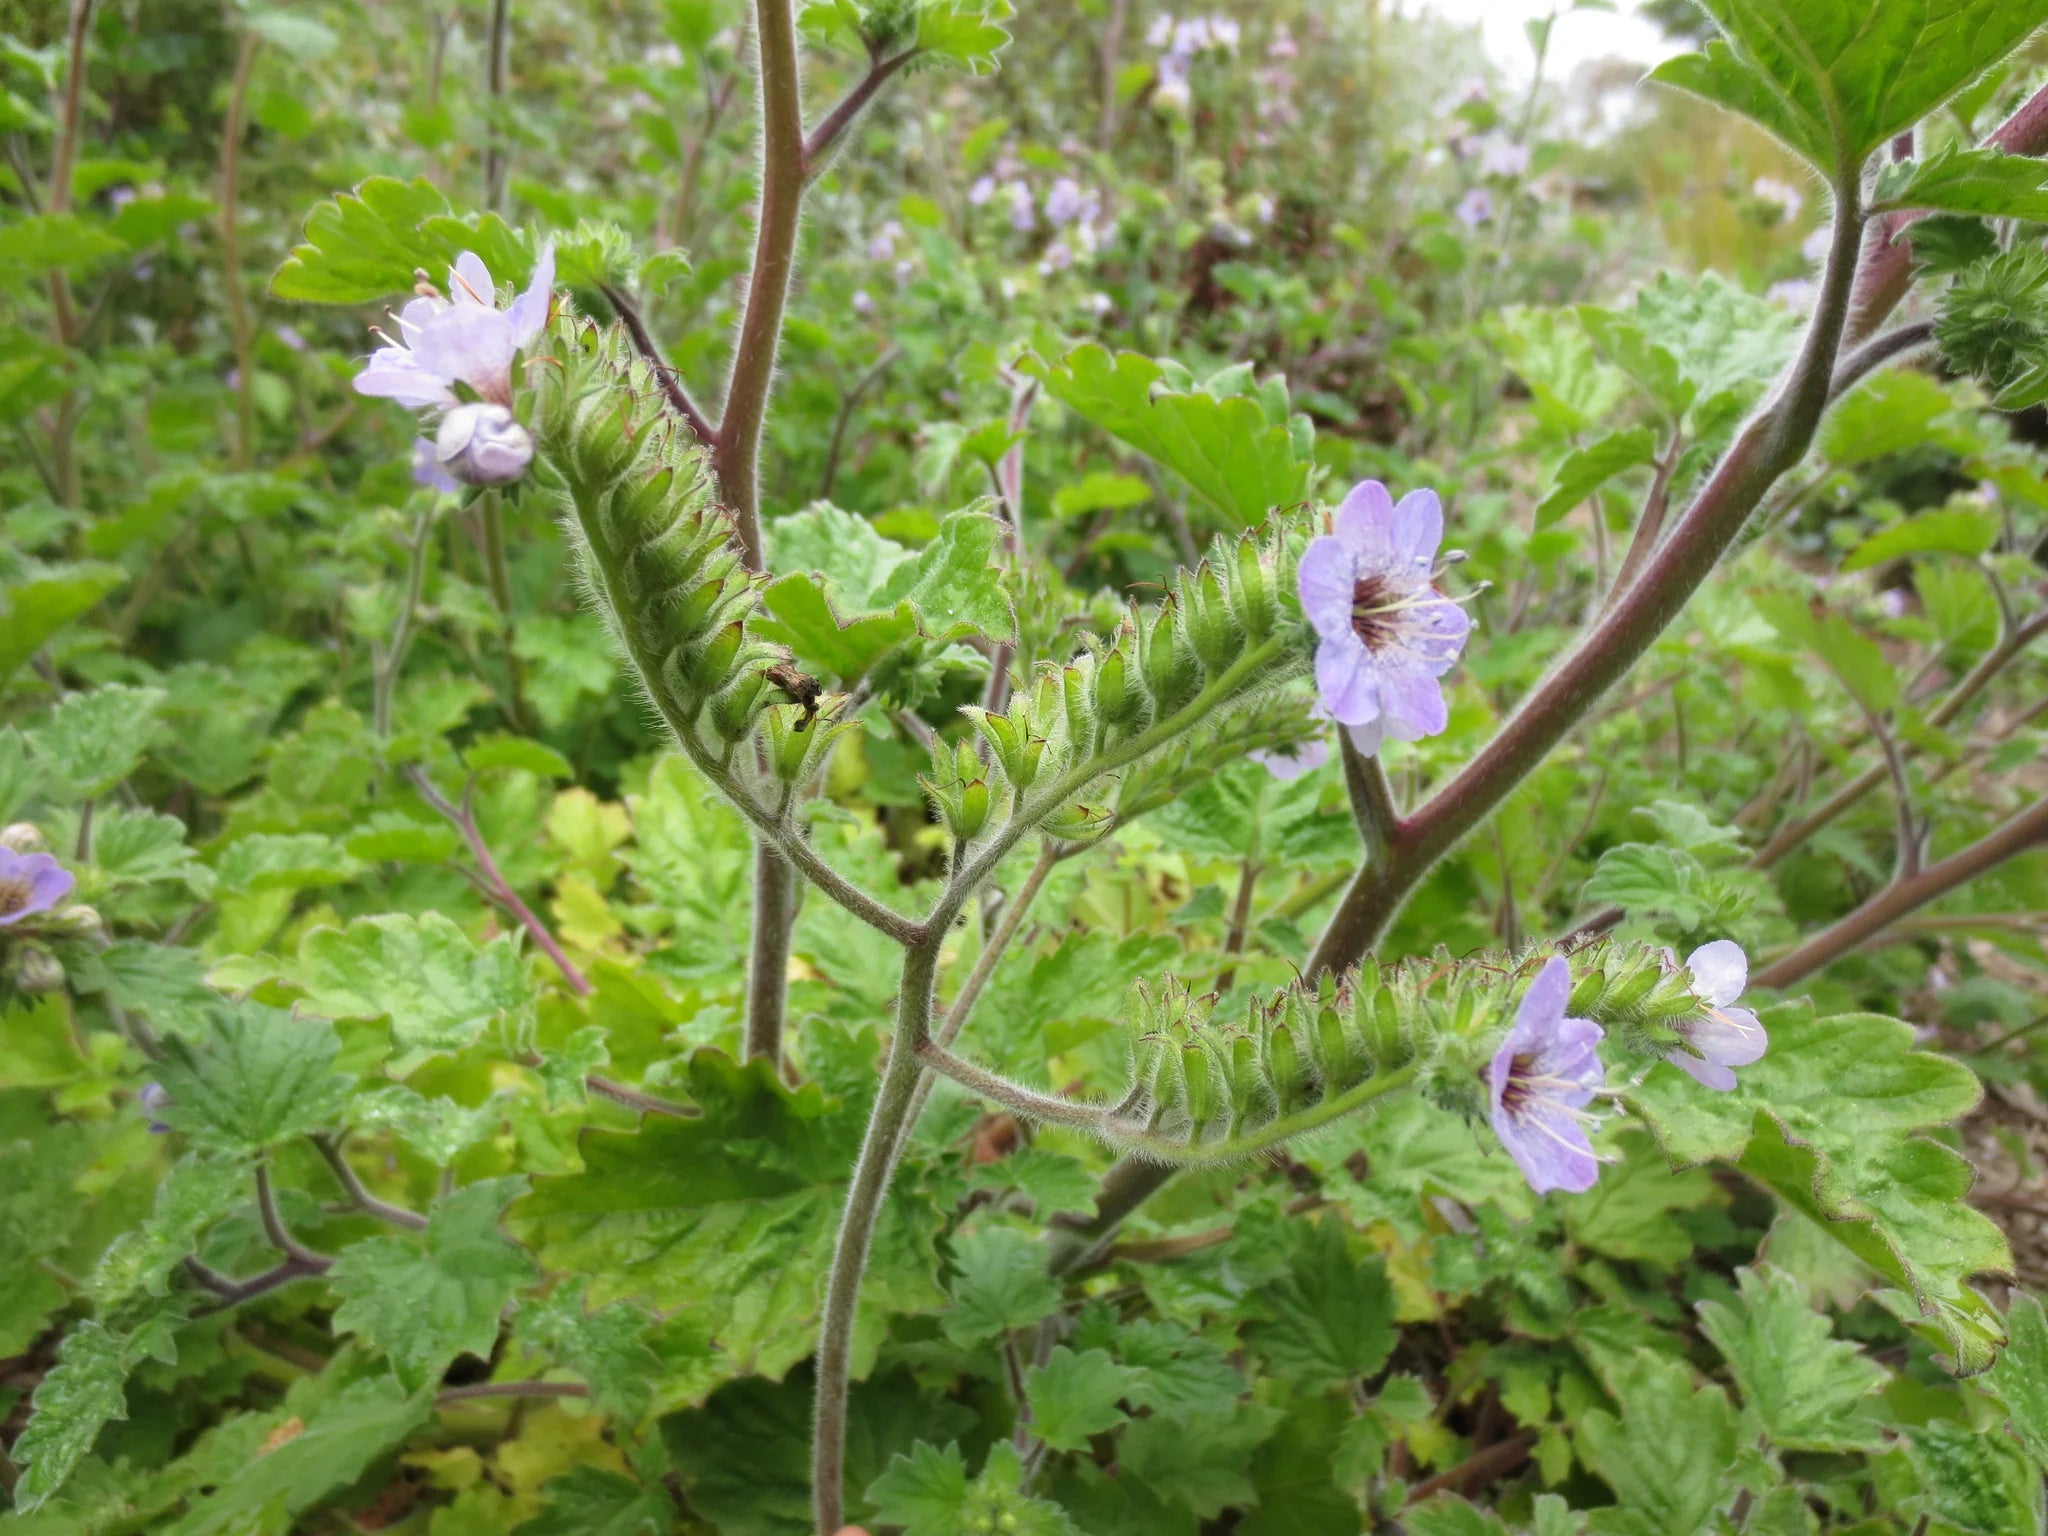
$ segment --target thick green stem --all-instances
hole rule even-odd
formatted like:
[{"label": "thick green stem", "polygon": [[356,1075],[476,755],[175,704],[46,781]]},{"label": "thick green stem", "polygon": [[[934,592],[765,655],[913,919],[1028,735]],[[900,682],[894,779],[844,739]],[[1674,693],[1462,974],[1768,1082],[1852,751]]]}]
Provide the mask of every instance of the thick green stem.
[{"label": "thick green stem", "polygon": [[907,948],[903,964],[896,1030],[844,1208],[826,1290],[819,1345],[812,1473],[817,1536],[836,1536],[844,1524],[843,1476],[851,1347],[860,1287],[878,1217],[891,1180],[899,1129],[911,1105],[921,1070],[917,1050],[928,1040],[940,944],[926,939]]}]

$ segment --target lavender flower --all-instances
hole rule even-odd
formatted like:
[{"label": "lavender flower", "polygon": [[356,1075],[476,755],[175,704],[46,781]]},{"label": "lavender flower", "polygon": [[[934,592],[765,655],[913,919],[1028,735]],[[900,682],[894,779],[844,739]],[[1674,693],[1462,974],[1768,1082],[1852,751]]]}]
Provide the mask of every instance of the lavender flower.
[{"label": "lavender flower", "polygon": [[1493,200],[1491,192],[1482,187],[1475,187],[1466,193],[1455,208],[1455,216],[1469,228],[1476,228],[1490,220],[1493,215]]},{"label": "lavender flower", "polygon": [[72,891],[75,878],[47,853],[21,853],[0,845],[0,928],[10,927],[33,915],[51,910]]},{"label": "lavender flower", "polygon": [[1456,663],[1471,625],[1463,610],[1434,587],[1436,553],[1442,536],[1442,511],[1435,491],[1413,491],[1396,506],[1382,483],[1368,480],[1353,488],[1336,513],[1333,533],[1313,540],[1300,561],[1298,588],[1304,612],[1320,638],[1315,660],[1318,691],[1332,718],[1349,728],[1358,751],[1376,755],[1385,736],[1412,741],[1445,730],[1448,711],[1439,679]]},{"label": "lavender flower", "polygon": [[1045,197],[1043,207],[1046,220],[1055,227],[1069,224],[1082,217],[1087,204],[1087,200],[1078,182],[1072,177],[1061,177],[1055,181]]},{"label": "lavender flower", "polygon": [[851,302],[854,312],[863,317],[871,316],[875,309],[874,300],[866,289],[856,289],[852,296]]},{"label": "lavender flower", "polygon": [[1751,193],[1759,201],[1776,209],[1781,219],[1788,222],[1797,218],[1804,206],[1804,194],[1798,187],[1775,178],[1760,176],[1753,182]]},{"label": "lavender flower", "polygon": [[1042,275],[1050,275],[1070,269],[1075,261],[1072,249],[1065,240],[1056,240],[1047,247],[1039,265],[1039,269]]},{"label": "lavender flower", "polygon": [[903,233],[903,226],[899,221],[891,220],[883,224],[869,243],[868,252],[870,259],[877,261],[886,261],[894,258],[896,241]]},{"label": "lavender flower", "polygon": [[532,438],[506,405],[484,402],[460,404],[444,415],[435,439],[435,458],[453,479],[468,485],[499,486],[515,482],[529,467],[535,451]]},{"label": "lavender flower", "polygon": [[1497,1136],[1536,1193],[1588,1190],[1597,1179],[1598,1165],[1586,1131],[1592,1117],[1585,1111],[1604,1081],[1604,1067],[1596,1050],[1604,1032],[1594,1021],[1565,1016],[1572,983],[1565,959],[1553,956],[1531,982],[1520,1003],[1515,1022],[1489,1065],[1490,1121]]},{"label": "lavender flower", "polygon": [[435,441],[424,436],[414,440],[411,468],[414,485],[448,494],[460,493],[462,486],[442,466],[437,455]]},{"label": "lavender flower", "polygon": [[[1248,754],[1251,760],[1265,767],[1277,781],[1290,782],[1318,769],[1328,762],[1330,747],[1325,733],[1280,749],[1255,751]],[[1331,717],[1319,700],[1310,707],[1310,717],[1323,725],[1330,723]]]},{"label": "lavender flower", "polygon": [[1764,1055],[1768,1045],[1766,1033],[1754,1012],[1732,1006],[1747,984],[1747,958],[1741,947],[1731,940],[1717,940],[1696,949],[1686,962],[1695,995],[1701,1000],[1703,1012],[1677,1025],[1685,1046],[1668,1051],[1665,1058],[1709,1088],[1727,1092],[1737,1085],[1732,1068],[1752,1064]]},{"label": "lavender flower", "polygon": [[1009,204],[1009,220],[1014,231],[1028,234],[1036,225],[1035,201],[1029,185],[1020,179],[1008,183],[1003,190]]},{"label": "lavender flower", "polygon": [[1484,175],[1510,179],[1519,177],[1527,171],[1530,161],[1529,147],[1497,133],[1488,136],[1482,144],[1480,152],[1481,168]]},{"label": "lavender flower", "polygon": [[1145,40],[1148,46],[1156,50],[1166,48],[1173,39],[1175,31],[1175,21],[1170,13],[1162,13],[1154,18],[1147,31]]},{"label": "lavender flower", "polygon": [[1283,24],[1276,32],[1267,48],[1267,57],[1276,60],[1291,60],[1299,55],[1299,47],[1290,30]]},{"label": "lavender flower", "polygon": [[545,324],[552,299],[554,264],[552,246],[543,247],[528,288],[503,311],[497,308],[490,272],[474,253],[463,252],[448,275],[451,298],[420,296],[407,303],[397,316],[398,339],[387,338],[353,382],[359,394],[393,399],[414,409],[450,409],[461,402],[453,386],[462,382],[486,402],[507,406],[511,403],[511,367],[516,354],[535,339]]},{"label": "lavender flower", "polygon": [[997,190],[997,182],[993,175],[983,174],[971,185],[968,194],[969,204],[976,207],[984,206],[994,198]]},{"label": "lavender flower", "polygon": [[167,1134],[172,1128],[160,1119],[160,1112],[172,1104],[171,1095],[157,1081],[149,1081],[144,1084],[137,1094],[137,1105],[149,1118],[148,1129],[151,1134]]}]

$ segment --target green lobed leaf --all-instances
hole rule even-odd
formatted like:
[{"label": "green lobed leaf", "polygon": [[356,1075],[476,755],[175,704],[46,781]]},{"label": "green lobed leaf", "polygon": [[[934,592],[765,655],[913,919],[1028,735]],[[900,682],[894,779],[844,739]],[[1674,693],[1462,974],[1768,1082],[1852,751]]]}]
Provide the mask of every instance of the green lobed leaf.
[{"label": "green lobed leaf", "polygon": [[1904,209],[2015,218],[2031,222],[2048,222],[2048,164],[2037,158],[2006,153],[1996,147],[1965,147],[1950,145],[1930,156],[1894,163],[1880,170],[1871,204],[1872,212]]},{"label": "green lobed leaf", "polygon": [[550,1480],[541,1491],[548,1504],[539,1516],[518,1526],[512,1536],[666,1536],[673,1527],[676,1514],[673,1502],[660,1487],[645,1486],[624,1475],[584,1464]]},{"label": "green lobed leaf", "polygon": [[992,1448],[980,1475],[970,1484],[965,1475],[965,1461],[956,1443],[940,1449],[920,1443],[907,1454],[898,1454],[868,1491],[882,1522],[903,1528],[903,1536],[995,1536],[1078,1536],[1078,1530],[1057,1506],[1019,1491],[1025,1481],[1021,1459],[1011,1446],[1001,1443]]},{"label": "green lobed leaf", "polygon": [[1289,1274],[1262,1289],[1256,1297],[1262,1319],[1248,1328],[1248,1339],[1272,1367],[1309,1387],[1360,1381],[1380,1368],[1393,1348],[1395,1295],[1382,1262],[1376,1258],[1360,1261],[1353,1256],[1342,1223],[1327,1221],[1311,1224],[1297,1240]]},{"label": "green lobed leaf", "polygon": [[923,0],[917,14],[916,46],[931,60],[976,76],[992,73],[997,69],[997,56],[1010,40],[1010,32],[1004,24],[1016,15],[1011,0]]},{"label": "green lobed leaf", "polygon": [[1620,1416],[1598,1408],[1585,1413],[1578,1423],[1578,1437],[1587,1465],[1614,1490],[1620,1508],[1595,1514],[1595,1530],[1629,1536],[1689,1536],[1705,1528],[1722,1496],[1725,1474],[1737,1451],[1737,1415],[1719,1386],[1696,1387],[1689,1366],[1646,1351],[1638,1353],[1612,1384]]},{"label": "green lobed leaf", "polygon": [[1020,371],[1041,381],[1048,393],[1094,424],[1181,477],[1232,528],[1262,524],[1273,510],[1301,503],[1307,494],[1314,458],[1288,417],[1275,421],[1258,400],[1242,395],[1218,396],[1170,383],[1165,365],[1130,351],[1113,354],[1092,342],[1067,353],[1057,364],[1028,353],[1017,365]]},{"label": "green lobed leaf", "polygon": [[307,990],[298,1013],[332,1019],[389,1017],[399,1056],[394,1069],[403,1072],[434,1055],[459,1050],[473,1042],[493,1019],[526,1003],[531,995],[515,936],[505,933],[479,946],[450,919],[432,912],[418,915],[388,914],[357,919],[344,929],[316,928],[301,941],[296,977]]},{"label": "green lobed leaf", "polygon": [[249,1002],[222,1007],[203,1036],[167,1038],[155,1073],[170,1099],[160,1116],[166,1123],[189,1134],[195,1146],[232,1155],[252,1156],[276,1144],[319,1129],[337,1119],[346,1100],[351,1079],[333,1071],[341,1047],[332,1025]]},{"label": "green lobed leaf", "polygon": [[1011,1227],[991,1227],[957,1238],[953,1245],[954,1280],[952,1304],[940,1320],[948,1338],[959,1344],[971,1344],[1036,1324],[1059,1307],[1062,1291],[1043,1266],[1043,1243]]},{"label": "green lobed leaf", "polygon": [[544,1298],[530,1298],[521,1304],[517,1320],[517,1337],[531,1347],[554,1355],[565,1366],[583,1376],[598,1407],[633,1421],[643,1417],[652,1403],[654,1385],[662,1370],[662,1361],[643,1340],[653,1320],[647,1312],[631,1303],[617,1302],[594,1311],[585,1308],[586,1278],[567,1280]]},{"label": "green lobed leaf", "polygon": [[2013,1433],[2036,1462],[2048,1467],[2048,1314],[2035,1296],[2017,1292],[2006,1315],[2008,1342],[1983,1382],[2005,1405]]},{"label": "green lobed leaf", "polygon": [[271,280],[270,291],[276,298],[316,303],[362,305],[411,290],[416,270],[425,269],[436,283],[460,252],[472,250],[482,258],[498,283],[526,281],[533,258],[516,233],[494,214],[454,218],[444,195],[423,177],[409,182],[373,176],[353,189],[316,206],[307,218],[303,243],[295,247]]},{"label": "green lobed leaf", "polygon": [[[822,1278],[833,1247],[844,1189],[864,1131],[865,1107],[829,1099],[814,1085],[790,1089],[764,1059],[741,1065],[718,1051],[699,1050],[678,1081],[703,1112],[697,1119],[649,1118],[636,1133],[590,1131],[581,1141],[582,1173],[540,1180],[510,1214],[510,1226],[551,1270],[591,1274],[593,1303],[631,1295],[658,1309],[688,1308],[724,1352],[727,1371],[779,1376],[814,1346]],[[899,1180],[881,1210],[862,1301],[864,1319],[944,1304],[936,1279],[936,1212],[914,1181]]]},{"label": "green lobed leaf", "polygon": [[1727,1362],[1745,1405],[1767,1437],[1781,1449],[1815,1451],[1873,1450],[1885,1444],[1873,1401],[1888,1379],[1886,1371],[1852,1342],[1834,1337],[1829,1319],[1811,1305],[1799,1283],[1780,1270],[1747,1268],[1738,1272],[1739,1300],[1733,1304],[1707,1300],[1697,1305],[1703,1332]]},{"label": "green lobed leaf", "polygon": [[102,1256],[86,1287],[103,1312],[140,1292],[159,1297],[168,1293],[170,1273],[196,1251],[204,1232],[249,1195],[250,1171],[241,1160],[193,1155],[176,1162],[158,1187],[151,1213],[141,1225],[118,1236]]},{"label": "green lobed leaf", "polygon": [[1604,852],[1584,889],[1583,900],[1589,904],[1612,904],[1634,914],[1669,914],[1683,927],[1694,928],[1706,920],[1713,911],[1706,870],[1690,852],[1660,844],[1622,843]]},{"label": "green lobed leaf", "polygon": [[1143,1386],[1145,1372],[1118,1363],[1104,1350],[1075,1351],[1063,1345],[1055,1347],[1044,1366],[1034,1366],[1025,1373],[1025,1398],[1030,1406],[1030,1431],[1054,1450],[1079,1451],[1086,1449],[1090,1437],[1110,1431],[1127,1418],[1120,1404]]},{"label": "green lobed leaf", "polygon": [[29,735],[30,746],[38,759],[44,788],[68,804],[96,799],[133,772],[149,748],[159,727],[159,715],[166,697],[162,690],[111,683],[90,691],[68,694]]},{"label": "green lobed leaf", "polygon": [[1820,452],[1837,467],[1848,468],[1941,441],[1940,423],[1957,409],[1957,402],[1940,382],[1917,369],[1899,368],[1879,373],[1847,394],[1826,416],[1819,437]]},{"label": "green lobed leaf", "polygon": [[1987,507],[1954,506],[1922,512],[1877,531],[1851,551],[1841,565],[1845,573],[1874,568],[1911,554],[1947,553],[1973,560],[1993,549],[2004,527],[1999,512]]},{"label": "green lobed leaf", "polygon": [[1912,1132],[1953,1122],[1974,1107],[1982,1091],[1975,1074],[1961,1062],[1914,1049],[1910,1026],[1870,1014],[1816,1018],[1809,1002],[1779,1004],[1760,1015],[1771,1042],[1763,1060],[1740,1071],[1735,1090],[1715,1094],[1668,1064],[1656,1064],[1628,1100],[1676,1165],[1726,1159],[1758,1178],[1888,1280],[1912,1294],[1921,1314],[1940,1329],[1965,1373],[1989,1366],[2002,1333],[1996,1311],[1968,1285],[1974,1274],[2010,1272],[2011,1255],[1998,1228],[1964,1201],[1973,1173],[1963,1157]]},{"label": "green lobed leaf", "polygon": [[1575,449],[1562,460],[1551,478],[1551,487],[1536,508],[1535,525],[1538,530],[1550,527],[1617,475],[1655,462],[1658,438],[1650,427],[1637,427],[1607,434],[1587,447]]},{"label": "green lobed leaf", "polygon": [[85,614],[129,578],[122,568],[107,563],[89,562],[46,569],[0,587],[0,685],[4,683],[38,649],[71,622]]},{"label": "green lobed leaf", "polygon": [[117,1330],[98,1319],[84,1320],[63,1341],[54,1364],[35,1387],[32,1416],[10,1449],[11,1459],[23,1470],[12,1491],[15,1509],[32,1514],[65,1483],[109,1421],[127,1418],[126,1384],[130,1372],[145,1359],[176,1361],[173,1334],[182,1314],[177,1304],[166,1302],[131,1326]]},{"label": "green lobed leaf", "polygon": [[337,1257],[326,1278],[342,1301],[332,1320],[337,1331],[355,1333],[387,1357],[400,1384],[411,1393],[435,1383],[459,1354],[489,1358],[499,1331],[500,1315],[517,1291],[538,1277],[532,1259],[499,1229],[499,1216],[526,1186],[522,1175],[480,1181],[462,1188],[432,1211],[420,1243],[394,1236],[356,1242]]},{"label": "green lobed leaf", "polygon": [[1701,53],[1682,56],[1653,70],[1651,78],[1708,98],[1761,124],[1837,182],[1855,173],[1872,151],[1928,114],[2000,60],[2048,18],[2048,0],[1875,0],[1867,5],[1843,5],[1834,0],[1699,0],[1724,35]]},{"label": "green lobed leaf", "polygon": [[1947,1419],[1912,1426],[1907,1434],[1908,1458],[1924,1489],[1926,1512],[1940,1523],[1934,1528],[1958,1530],[1984,1536],[2031,1536],[2043,1527],[2043,1482],[2038,1473],[2010,1442]]},{"label": "green lobed leaf", "polygon": [[249,1454],[232,1461],[232,1475],[194,1502],[183,1518],[164,1528],[161,1536],[223,1536],[255,1529],[277,1529],[260,1523],[280,1514],[286,1518],[312,1508],[360,1480],[372,1463],[396,1450],[434,1416],[432,1393],[408,1394],[387,1378],[361,1379],[329,1392],[327,1382],[317,1378],[300,1383],[288,1396],[276,1426]]}]

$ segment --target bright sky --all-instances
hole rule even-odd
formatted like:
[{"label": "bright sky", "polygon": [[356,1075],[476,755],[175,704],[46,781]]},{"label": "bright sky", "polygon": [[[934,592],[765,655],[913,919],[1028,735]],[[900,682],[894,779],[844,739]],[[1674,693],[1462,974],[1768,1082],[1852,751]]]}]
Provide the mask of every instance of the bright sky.
[{"label": "bright sky", "polygon": [[[1636,15],[1633,0],[1620,0],[1616,12],[1592,10],[1571,12],[1560,17],[1552,35],[1547,77],[1566,81],[1577,67],[1595,58],[1622,57],[1648,67],[1685,49],[1665,39],[1654,25]],[[1455,20],[1481,23],[1489,53],[1508,73],[1526,78],[1534,60],[1523,25],[1560,7],[1551,0],[1408,0],[1411,5]]]}]

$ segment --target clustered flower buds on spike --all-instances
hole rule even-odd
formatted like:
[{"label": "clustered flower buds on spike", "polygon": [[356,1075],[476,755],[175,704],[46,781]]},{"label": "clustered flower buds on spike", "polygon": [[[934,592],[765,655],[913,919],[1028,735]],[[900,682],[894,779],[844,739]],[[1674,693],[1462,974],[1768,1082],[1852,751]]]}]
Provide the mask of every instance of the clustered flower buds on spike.
[{"label": "clustered flower buds on spike", "polygon": [[1152,1132],[1193,1145],[1226,1141],[1333,1098],[1381,1074],[1406,1066],[1433,1049],[1440,1036],[1433,1011],[1421,1003],[1418,977],[1398,996],[1371,961],[1339,983],[1326,975],[1316,986],[1298,985],[1252,1001],[1242,1022],[1223,1024],[1213,1020],[1214,997],[1193,997],[1179,979],[1169,976],[1156,987],[1141,980],[1129,993],[1124,1022],[1131,1073],[1130,1086],[1116,1113],[1143,1121]]},{"label": "clustered flower buds on spike", "polygon": [[954,745],[936,739],[931,748],[933,774],[919,776],[920,784],[939,811],[950,835],[960,844],[969,841],[986,827],[994,805],[985,765],[970,740],[963,740]]},{"label": "clustered flower buds on spike", "polygon": [[1585,962],[1571,995],[1571,1009],[1618,1032],[1626,1048],[1638,1054],[1660,1055],[1707,1087],[1727,1092],[1735,1086],[1733,1068],[1752,1064],[1764,1055],[1769,1044],[1764,1028],[1753,1011],[1734,1006],[1747,982],[1747,960],[1739,944],[1719,939],[1695,950],[1682,968],[1669,950],[1648,944],[1611,941],[1584,952]]},{"label": "clustered flower buds on spike", "polygon": [[544,330],[553,298],[554,256],[550,245],[542,247],[527,289],[501,310],[489,270],[473,252],[463,252],[447,274],[447,296],[427,286],[392,319],[397,335],[378,334],[383,342],[353,381],[358,394],[394,400],[413,409],[444,412],[436,437],[417,441],[412,470],[417,483],[443,490],[509,484],[524,474],[533,457],[533,440],[513,414],[513,363]]},{"label": "clustered flower buds on spike", "polygon": [[[703,452],[687,429],[665,411],[658,382],[616,327],[603,329],[587,320],[566,317],[555,325],[547,365],[534,370],[532,421],[540,452],[559,483],[566,525],[579,549],[584,575],[641,679],[674,726],[688,729],[707,713],[712,731],[729,746],[749,738],[770,702],[782,654],[749,635],[746,625],[758,599],[757,585],[745,568],[729,516],[712,502]],[[817,764],[813,745],[830,734],[811,725],[815,696],[782,713],[796,760]]]},{"label": "clustered flower buds on spike", "polygon": [[[1091,641],[1089,650],[1068,666],[1041,676],[1035,720],[1049,739],[1062,724],[1065,738],[1054,743],[1067,763],[1085,763],[1125,739],[1169,719],[1238,666],[1250,648],[1273,637],[1284,621],[1279,595],[1293,584],[1284,536],[1246,533],[1234,545],[1219,537],[1206,560],[1180,577],[1175,590],[1153,610],[1132,610],[1109,645]],[[1268,685],[1289,663],[1277,656],[1271,668],[1256,668],[1236,680],[1247,694]],[[1298,733],[1280,722],[1265,722],[1276,742],[1294,739]]]}]

